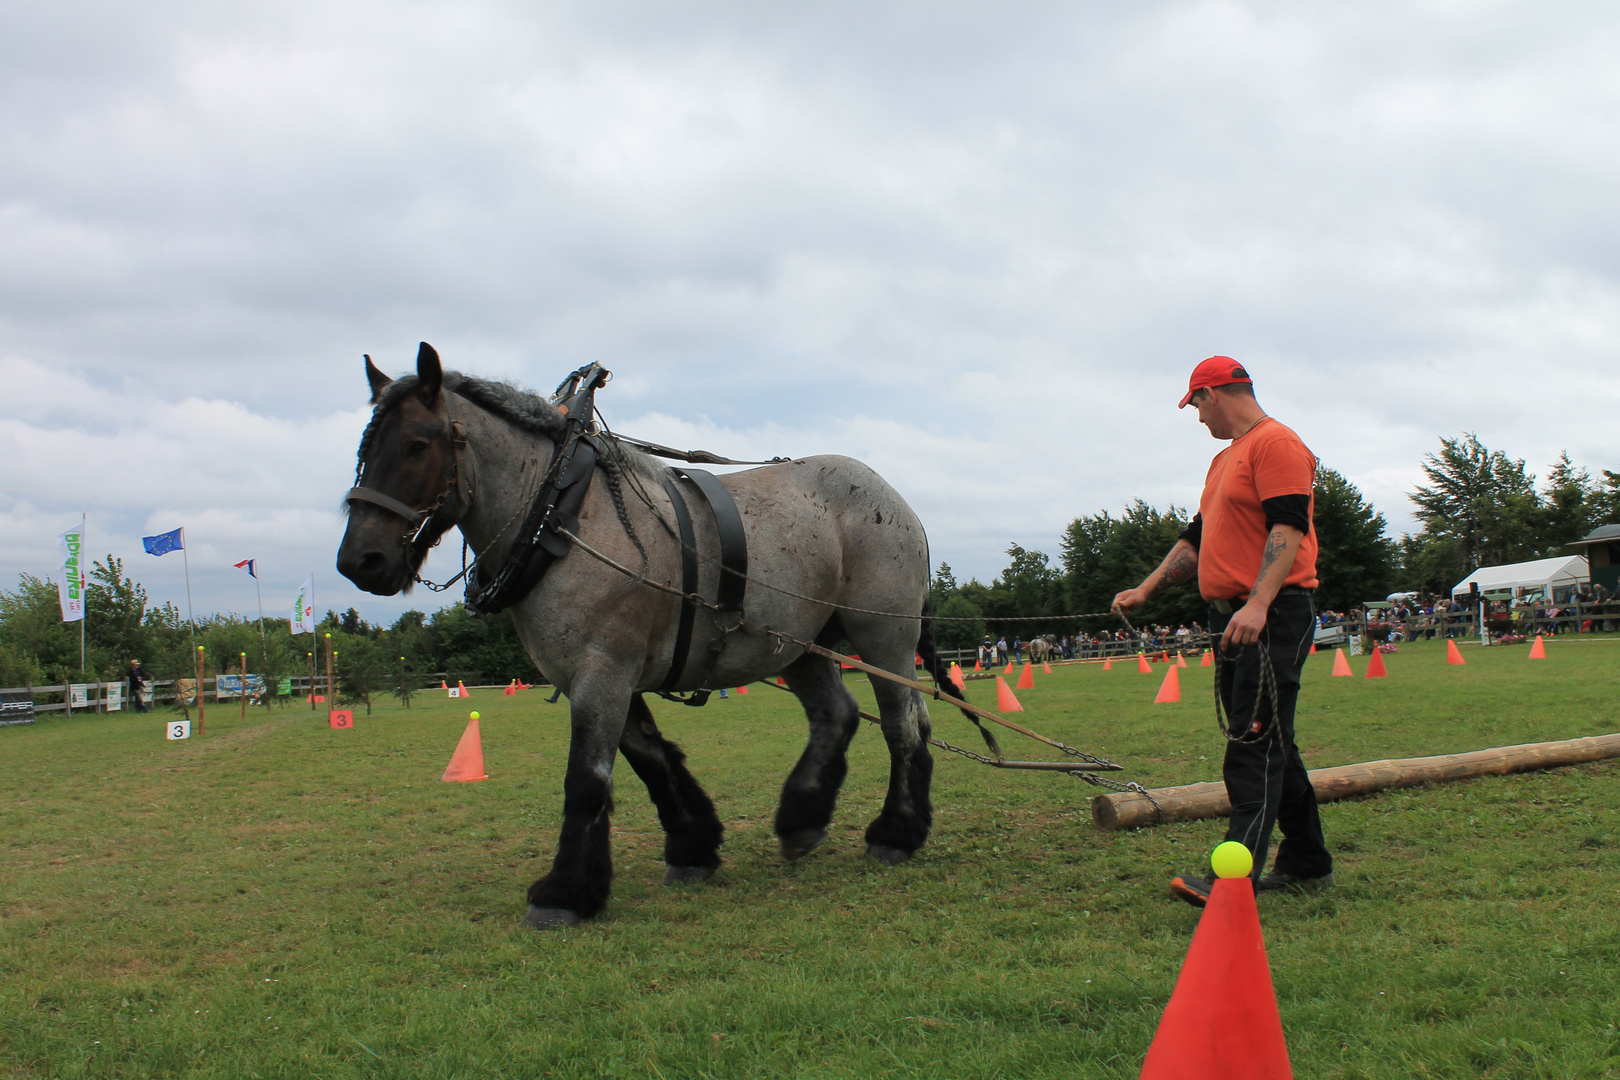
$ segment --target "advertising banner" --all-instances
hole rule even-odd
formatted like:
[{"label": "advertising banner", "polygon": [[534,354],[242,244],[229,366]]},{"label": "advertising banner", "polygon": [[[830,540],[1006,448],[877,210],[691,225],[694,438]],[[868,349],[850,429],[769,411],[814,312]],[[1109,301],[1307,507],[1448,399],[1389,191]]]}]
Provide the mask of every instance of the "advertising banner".
[{"label": "advertising banner", "polygon": [[105,712],[122,711],[124,684],[120,682],[110,682],[103,684],[105,700]]},{"label": "advertising banner", "polygon": [[90,706],[90,694],[91,684],[70,684],[70,701],[73,709],[84,709]]},{"label": "advertising banner", "polygon": [[313,613],[313,575],[300,588],[294,605],[290,622],[290,628],[293,635],[304,633],[315,633],[316,623]]},{"label": "advertising banner", "polygon": [[8,726],[35,722],[34,701],[27,692],[7,692],[0,695],[0,726]]},{"label": "advertising banner", "polygon": [[80,526],[59,533],[59,543],[63,561],[59,583],[59,600],[63,622],[81,621],[84,617],[84,586],[83,561],[84,527],[82,522]]}]

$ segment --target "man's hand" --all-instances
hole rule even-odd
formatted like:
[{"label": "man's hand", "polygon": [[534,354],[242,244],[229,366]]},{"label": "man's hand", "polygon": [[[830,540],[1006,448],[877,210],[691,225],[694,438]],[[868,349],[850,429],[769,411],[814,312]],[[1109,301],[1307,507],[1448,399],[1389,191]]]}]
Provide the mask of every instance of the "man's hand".
[{"label": "man's hand", "polygon": [[1251,600],[1233,614],[1224,631],[1221,640],[1221,651],[1228,654],[1232,645],[1240,646],[1257,643],[1267,623],[1268,609],[1265,604],[1258,604]]},{"label": "man's hand", "polygon": [[1116,612],[1139,607],[1147,601],[1150,593],[1141,586],[1120,592],[1116,595],[1109,610]]}]

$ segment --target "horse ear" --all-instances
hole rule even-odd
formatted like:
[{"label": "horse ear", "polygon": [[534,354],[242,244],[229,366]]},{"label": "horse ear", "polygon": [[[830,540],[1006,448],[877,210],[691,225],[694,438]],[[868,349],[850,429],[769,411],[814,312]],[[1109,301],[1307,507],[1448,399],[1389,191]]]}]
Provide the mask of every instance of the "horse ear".
[{"label": "horse ear", "polygon": [[436,401],[441,391],[443,371],[439,355],[433,347],[425,342],[420,342],[417,364],[419,381],[418,394],[424,405],[432,406]]},{"label": "horse ear", "polygon": [[365,357],[366,374],[372,392],[371,403],[375,405],[380,398],[384,389],[394,381],[376,367],[367,353]]}]

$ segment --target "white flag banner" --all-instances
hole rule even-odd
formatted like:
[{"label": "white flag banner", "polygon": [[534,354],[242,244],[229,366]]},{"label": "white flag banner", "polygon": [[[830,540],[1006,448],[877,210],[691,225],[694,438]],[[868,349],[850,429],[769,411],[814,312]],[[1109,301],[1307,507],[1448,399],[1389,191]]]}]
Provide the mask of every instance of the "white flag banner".
[{"label": "white flag banner", "polygon": [[80,526],[62,532],[58,537],[63,559],[62,571],[59,583],[59,597],[63,622],[81,621],[84,617],[84,597],[83,552],[84,526],[82,522]]},{"label": "white flag banner", "polygon": [[292,613],[290,628],[291,634],[314,633],[317,628],[313,613],[313,575],[300,588]]}]

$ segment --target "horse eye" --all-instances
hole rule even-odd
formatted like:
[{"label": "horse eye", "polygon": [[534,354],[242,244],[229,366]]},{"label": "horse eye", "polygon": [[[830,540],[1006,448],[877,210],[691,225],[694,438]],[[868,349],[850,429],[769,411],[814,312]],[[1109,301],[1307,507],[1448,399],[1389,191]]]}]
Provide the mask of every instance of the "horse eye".
[{"label": "horse eye", "polygon": [[427,440],[417,439],[411,442],[407,449],[407,453],[412,456],[420,456],[429,448],[430,444]]}]

